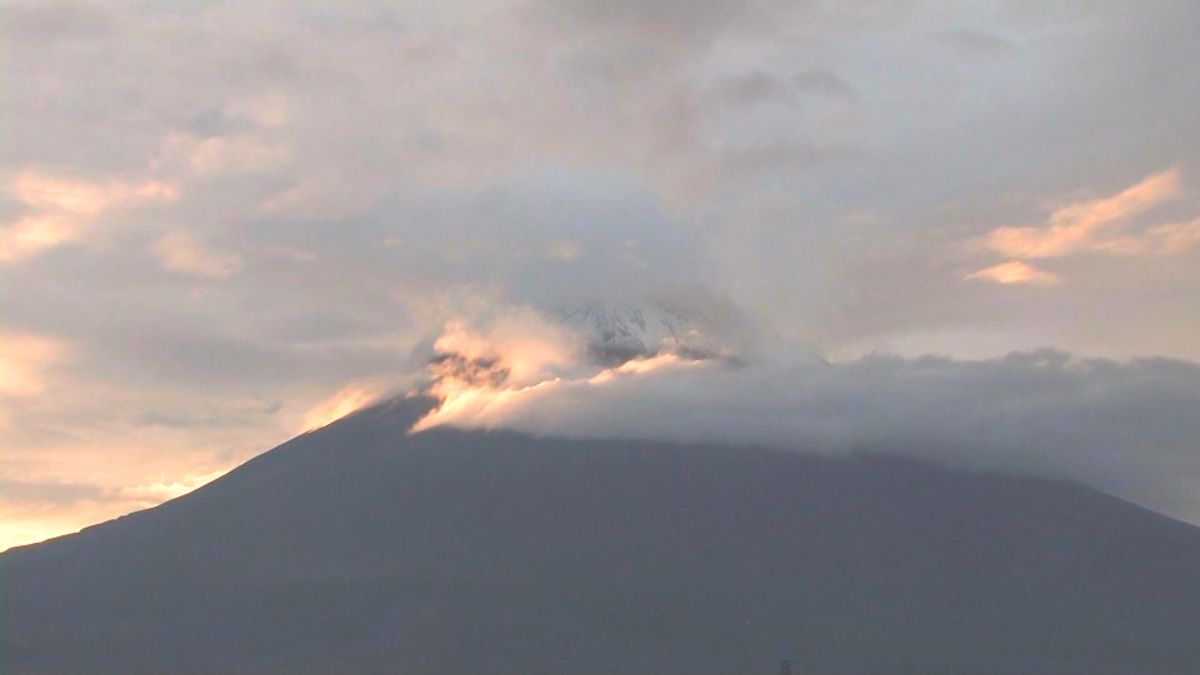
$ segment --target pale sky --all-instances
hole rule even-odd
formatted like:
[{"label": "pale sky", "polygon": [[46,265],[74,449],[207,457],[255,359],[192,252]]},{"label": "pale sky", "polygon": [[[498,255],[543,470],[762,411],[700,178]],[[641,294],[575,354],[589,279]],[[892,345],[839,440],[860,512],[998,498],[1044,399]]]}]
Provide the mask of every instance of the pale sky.
[{"label": "pale sky", "polygon": [[[425,366],[419,355],[453,318],[670,296],[704,297],[737,310],[767,355],[806,351],[849,365],[830,383],[772,399],[817,408],[846,387],[864,391],[936,363],[950,383],[985,400],[1013,373],[1042,373],[1042,356],[1007,362],[1004,355],[1050,347],[1075,359],[1052,384],[1062,411],[1107,390],[1103,419],[1129,422],[1065,433],[1057,416],[1029,416],[1064,443],[1092,443],[1097,428],[1146,454],[1167,446],[1171,461],[1146,460],[1145,487],[1125,495],[1167,508],[1200,479],[1200,458],[1186,406],[1200,395],[1200,3],[1067,0],[951,1],[481,0],[477,2],[15,1],[0,3],[0,549],[68,531],[179,495],[286,439],[408,381]],[[911,418],[933,420],[953,401],[922,388]],[[1199,503],[1174,510],[1200,520]]]}]

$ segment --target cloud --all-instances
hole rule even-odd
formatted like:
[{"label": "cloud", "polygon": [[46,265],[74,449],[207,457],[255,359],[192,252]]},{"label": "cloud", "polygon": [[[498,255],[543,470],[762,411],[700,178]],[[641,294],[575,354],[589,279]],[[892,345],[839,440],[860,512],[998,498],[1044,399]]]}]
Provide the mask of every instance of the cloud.
[{"label": "cloud", "polygon": [[114,509],[104,501],[104,492],[95,486],[57,483],[0,481],[0,552],[14,546],[36,542],[78,530],[85,525],[98,522],[129,512],[133,507],[126,503],[116,504]]},{"label": "cloud", "polygon": [[729,331],[737,326],[737,318],[658,302],[645,307],[591,305],[581,310],[547,313],[528,306],[512,306],[485,314],[449,320],[424,357],[426,377],[417,379],[410,393],[434,396],[444,403],[419,423],[417,429],[494,417],[507,407],[520,405],[524,400],[576,384],[600,384],[616,378],[630,377],[657,370],[686,367],[712,360],[733,363],[740,359],[730,345],[747,343],[731,338]]},{"label": "cloud", "polygon": [[135,204],[148,201],[174,199],[177,195],[176,187],[162,182],[149,180],[138,183],[131,183],[115,181],[95,182],[59,177],[33,171],[23,171],[13,180],[8,189],[14,197],[28,206],[37,209],[64,213],[79,216],[93,216],[105,210],[118,206]]},{"label": "cloud", "polygon": [[11,262],[29,257],[47,249],[69,241],[75,237],[76,232],[75,221],[59,216],[26,216],[0,229],[0,262]]},{"label": "cloud", "polygon": [[1200,418],[1187,411],[1200,409],[1200,364],[1164,359],[1109,360],[1080,358],[1048,349],[983,360],[957,360],[932,356],[913,359],[874,355],[843,363],[762,359],[752,361],[688,357],[669,352],[633,358],[615,367],[579,362],[529,370],[525,378],[509,380],[497,367],[509,362],[506,346],[472,343],[472,354],[487,354],[491,377],[454,376],[450,387],[435,363],[433,393],[445,402],[417,426],[418,431],[443,424],[467,428],[502,429],[576,438],[621,437],[763,445],[805,452],[875,452],[907,455],[969,468],[1020,472],[1081,481],[1118,495],[1177,514],[1193,514],[1200,503],[1193,486],[1200,480],[1200,459],[1194,443],[1200,436]]},{"label": "cloud", "polygon": [[852,85],[834,73],[823,69],[809,69],[796,73],[790,80],[800,92],[815,94],[829,98],[852,102],[858,101],[859,95]]},{"label": "cloud", "polygon": [[1016,53],[1016,47],[1012,42],[984,32],[962,29],[955,29],[938,33],[936,37],[939,42],[952,49],[971,56],[987,57],[1008,56]]},{"label": "cloud", "polygon": [[585,0],[568,0],[564,2],[548,2],[540,0],[534,4],[536,14],[544,17],[557,25],[600,34],[611,41],[650,41],[658,39],[666,43],[682,42],[691,48],[696,48],[726,31],[762,26],[762,18],[770,13],[772,3],[729,3],[710,0],[660,0],[653,2],[639,2],[635,0],[618,0],[601,8]]},{"label": "cloud", "polygon": [[553,258],[564,261],[570,261],[580,256],[582,249],[579,243],[571,240],[559,240],[554,242],[547,247],[547,254]]},{"label": "cloud", "polygon": [[6,4],[4,18],[6,39],[16,39],[40,45],[71,39],[95,39],[109,34],[115,23],[113,14],[91,3],[79,2],[18,2]]},{"label": "cloud", "polygon": [[234,254],[217,252],[207,248],[186,230],[178,230],[167,234],[158,240],[153,250],[164,269],[207,279],[218,280],[226,279],[241,268],[242,262],[241,258]]},{"label": "cloud", "polygon": [[531,308],[514,308],[495,315],[482,317],[470,323],[460,320],[449,321],[432,345],[434,354],[429,361],[437,384],[435,388],[446,389],[490,383],[522,386],[552,378],[577,364],[584,358],[585,346],[583,339],[566,325],[552,320]]},{"label": "cloud", "polygon": [[1191,249],[1200,244],[1200,217],[1190,221],[1160,225],[1150,230],[1151,239],[1157,242],[1159,251],[1166,254],[1177,254]]},{"label": "cloud", "polygon": [[[412,431],[417,432],[444,425],[468,428],[507,428],[506,420],[512,412],[530,405],[530,401],[554,397],[557,393],[576,387],[601,387],[620,379],[638,377],[649,373],[674,370],[704,363],[708,357],[681,356],[670,351],[650,356],[638,356],[613,366],[597,368],[590,373],[551,377],[522,384],[509,380],[503,354],[490,358],[483,364],[487,377],[479,378],[480,363],[471,363],[471,377],[463,377],[461,372],[448,373],[436,367],[430,369],[435,383],[425,392],[438,398],[441,404],[413,426]],[[457,363],[462,360],[457,355],[448,355],[447,359]],[[620,430],[611,430],[608,436],[625,436]],[[596,410],[601,417],[608,417],[610,410]],[[441,365],[446,359],[438,359],[437,366]]]},{"label": "cloud", "polygon": [[0,550],[76,531],[83,526],[152,506],[189,492],[222,475],[228,470],[224,468],[202,475],[189,475],[171,479],[166,478],[129,486],[110,486],[94,483],[0,477]]},{"label": "cloud", "polygon": [[330,397],[314,405],[304,413],[299,432],[305,432],[326,426],[368,405],[376,400],[381,392],[377,387],[360,384],[346,386]]},{"label": "cloud", "polygon": [[1055,210],[1044,227],[1003,227],[992,230],[986,237],[986,246],[1001,255],[1025,259],[1059,257],[1084,251],[1104,251],[1116,240],[1114,234],[1131,219],[1181,195],[1183,190],[1178,169],[1169,169],[1149,176],[1116,195],[1102,199],[1070,203]]},{"label": "cloud", "polygon": [[1200,217],[1187,221],[1163,224],[1149,228],[1139,236],[1127,238],[1116,238],[1100,243],[1097,249],[1108,253],[1127,255],[1178,255],[1186,252],[1200,244]]},{"label": "cloud", "polygon": [[173,185],[155,180],[132,183],[118,181],[96,182],[59,177],[28,170],[19,173],[8,185],[6,192],[32,213],[0,228],[0,262],[11,262],[27,258],[66,242],[78,239],[86,226],[103,213],[112,209],[132,207],[143,203],[176,199],[179,191]]},{"label": "cloud", "polygon": [[1011,260],[965,275],[965,279],[989,281],[1005,285],[1012,284],[1051,285],[1059,283],[1061,279],[1058,275],[1036,268],[1021,260]]},{"label": "cloud", "polygon": [[132,418],[133,424],[140,426],[156,426],[171,429],[179,429],[247,427],[261,426],[270,423],[270,418],[283,408],[281,401],[241,400],[222,400],[204,406],[200,409],[159,409],[149,408]]},{"label": "cloud", "polygon": [[785,82],[763,71],[755,71],[740,76],[729,78],[719,82],[715,89],[715,95],[724,103],[731,106],[748,106],[763,102],[780,101],[787,102],[791,100],[792,92]]},{"label": "cloud", "polygon": [[1180,255],[1200,243],[1200,218],[1139,228],[1135,226],[1138,217],[1184,195],[1180,171],[1172,168],[1149,176],[1115,195],[1099,199],[1069,203],[1054,210],[1043,227],[1008,226],[992,229],[981,242],[988,250],[1014,259],[964,275],[967,280],[982,280],[1005,284],[1052,285],[1062,280],[1056,275],[1033,267],[1026,260],[1057,258],[1086,253],[1132,256]]},{"label": "cloud", "polygon": [[[292,150],[285,145],[248,134],[226,136],[212,136],[205,138],[186,136],[173,136],[167,140],[163,151],[165,156],[182,158],[193,171],[201,175],[209,175],[221,173],[238,174],[273,171],[282,168],[293,156]],[[255,122],[279,126],[286,117],[284,112],[254,108]]]},{"label": "cloud", "polygon": [[[39,390],[15,397],[0,393],[0,413],[11,417],[0,429],[0,545],[0,549],[62,534],[156,504],[190,490],[293,435],[302,412],[292,402],[306,398],[298,392],[281,393],[290,403],[284,408],[234,396],[219,397],[153,385],[130,387],[113,380],[98,384],[87,367],[79,368],[84,353],[55,364]],[[0,363],[0,374],[9,372],[5,363]],[[6,344],[0,356],[9,354]]]},{"label": "cloud", "polygon": [[186,476],[175,478],[163,478],[159,480],[121,488],[117,493],[121,499],[129,500],[152,506],[190,492],[227,473],[226,469],[222,469],[204,474]]},{"label": "cloud", "polygon": [[721,79],[714,86],[714,96],[719,102],[732,107],[750,106],[762,103],[775,103],[796,104],[805,96],[815,96],[831,100],[854,103],[859,97],[855,89],[842,78],[825,69],[814,68],[800,71],[788,78],[781,78],[764,71],[758,70],[737,76]]},{"label": "cloud", "polygon": [[725,167],[734,171],[750,171],[812,169],[844,162],[858,157],[860,153],[855,147],[837,144],[822,144],[784,139],[778,139],[773,141],[749,143],[724,147],[722,154],[722,162]]},{"label": "cloud", "polygon": [[41,336],[0,332],[0,396],[10,396],[23,397],[40,394],[47,386],[45,370],[64,357],[67,349],[61,341]]}]

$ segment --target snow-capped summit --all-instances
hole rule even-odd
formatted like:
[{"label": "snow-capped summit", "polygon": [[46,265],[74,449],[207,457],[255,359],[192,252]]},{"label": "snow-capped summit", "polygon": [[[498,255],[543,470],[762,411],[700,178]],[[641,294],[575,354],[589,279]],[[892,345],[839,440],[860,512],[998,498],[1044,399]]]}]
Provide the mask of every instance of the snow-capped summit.
[{"label": "snow-capped summit", "polygon": [[617,364],[634,358],[662,353],[675,353],[693,356],[732,356],[737,352],[719,322],[708,313],[700,309],[654,301],[640,304],[625,302],[614,304],[590,303],[574,309],[561,309],[554,313],[555,317],[573,327],[583,330],[587,336],[589,352],[595,360],[606,365]]}]

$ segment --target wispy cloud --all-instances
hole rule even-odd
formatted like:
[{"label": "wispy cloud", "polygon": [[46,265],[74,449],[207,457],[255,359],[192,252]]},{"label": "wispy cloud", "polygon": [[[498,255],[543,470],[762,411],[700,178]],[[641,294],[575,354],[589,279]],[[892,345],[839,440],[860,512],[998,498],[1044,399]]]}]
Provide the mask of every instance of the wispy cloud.
[{"label": "wispy cloud", "polygon": [[286,145],[247,134],[230,136],[214,136],[206,138],[179,135],[168,138],[164,146],[164,156],[181,158],[191,170],[201,175],[226,174],[240,174],[269,171],[279,168],[292,158],[292,151]]},{"label": "wispy cloud", "polygon": [[315,404],[304,413],[302,422],[299,431],[304,432],[325,426],[354,412],[376,400],[381,392],[373,387],[355,384],[346,386],[330,397]]},{"label": "wispy cloud", "polygon": [[40,215],[24,217],[0,229],[0,262],[10,262],[26,258],[45,250],[74,239],[76,228],[73,220],[53,215]]},{"label": "wispy cloud", "polygon": [[837,75],[827,70],[821,69],[808,69],[795,74],[791,81],[800,92],[815,94],[833,99],[837,99],[849,102],[855,102],[859,101],[859,95],[852,85]]},{"label": "wispy cloud", "polygon": [[578,257],[582,251],[581,245],[577,241],[564,239],[556,241],[551,244],[547,248],[547,255],[552,258],[564,261],[569,261]]},{"label": "wispy cloud", "polygon": [[13,396],[30,396],[42,392],[46,386],[44,371],[66,353],[66,346],[57,340],[35,335],[4,333],[0,333],[0,395]]},{"label": "wispy cloud", "polygon": [[1124,238],[1116,238],[1101,243],[1098,249],[1109,253],[1131,255],[1171,255],[1183,253],[1200,244],[1200,217],[1191,220],[1164,224],[1152,227],[1139,236]]},{"label": "wispy cloud", "polygon": [[27,171],[20,174],[11,184],[10,190],[17,199],[34,208],[82,216],[91,216],[118,205],[129,204],[158,199],[173,199],[176,195],[176,189],[167,184],[151,180],[135,183],[115,181],[95,182],[58,177],[33,171]]},{"label": "wispy cloud", "polygon": [[984,32],[962,29],[956,29],[940,32],[935,38],[942,44],[964,54],[984,57],[1013,55],[1016,51],[1016,46],[1011,42],[1002,38]]},{"label": "wispy cloud", "polygon": [[1022,260],[1010,260],[966,275],[966,279],[988,281],[1003,284],[1053,285],[1061,280],[1058,275],[1036,268]]},{"label": "wispy cloud", "polygon": [[207,279],[218,280],[227,278],[241,267],[242,262],[239,256],[233,254],[214,251],[208,248],[187,231],[179,230],[165,235],[155,244],[154,251],[160,263],[165,269]]},{"label": "wispy cloud", "polygon": [[0,263],[20,260],[80,237],[88,224],[105,212],[117,208],[133,206],[147,202],[173,200],[178,197],[177,187],[154,179],[133,183],[119,181],[95,182],[54,176],[36,171],[23,171],[6,187],[9,194],[33,213],[0,228]]},{"label": "wispy cloud", "polygon": [[1060,280],[1054,275],[1037,269],[1024,261],[1063,257],[1087,252],[1126,255],[1159,255],[1181,253],[1200,243],[1200,219],[1136,228],[1136,218],[1185,195],[1179,170],[1172,168],[1147,177],[1117,194],[1104,198],[1070,203],[1053,210],[1044,226],[1004,226],[992,230],[982,239],[985,249],[1013,259],[966,275],[966,279],[985,280],[1003,284],[1026,283],[1046,285]]},{"label": "wispy cloud", "polygon": [[1169,169],[1146,178],[1116,195],[1102,199],[1072,203],[1055,210],[1044,227],[1002,227],[991,231],[986,238],[987,245],[991,250],[1007,256],[1026,259],[1058,257],[1089,250],[1104,250],[1107,244],[1113,241],[1113,234],[1130,219],[1182,194],[1180,175],[1177,169]]}]

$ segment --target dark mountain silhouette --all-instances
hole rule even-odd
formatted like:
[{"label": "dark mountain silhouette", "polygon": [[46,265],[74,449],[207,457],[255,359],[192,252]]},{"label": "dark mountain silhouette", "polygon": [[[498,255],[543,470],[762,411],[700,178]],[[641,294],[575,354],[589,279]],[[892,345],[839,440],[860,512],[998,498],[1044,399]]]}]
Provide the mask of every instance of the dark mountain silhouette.
[{"label": "dark mountain silhouette", "polygon": [[883,456],[832,458],[744,448],[619,441],[580,441],[444,429],[408,436],[404,432],[430,403],[408,399],[369,409],[286,443],[188,496],[78,533],[0,555],[4,673],[121,673],[394,672],[417,673],[774,673],[787,658],[796,673],[1156,673],[1196,672],[1200,667],[1200,530],[1076,484],[1028,477],[965,472]]}]

